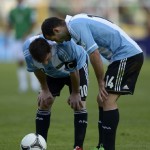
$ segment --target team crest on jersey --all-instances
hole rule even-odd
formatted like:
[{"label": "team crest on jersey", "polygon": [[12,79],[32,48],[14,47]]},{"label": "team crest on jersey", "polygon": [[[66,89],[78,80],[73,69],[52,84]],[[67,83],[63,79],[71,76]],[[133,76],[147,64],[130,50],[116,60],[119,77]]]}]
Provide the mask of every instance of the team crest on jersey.
[{"label": "team crest on jersey", "polygon": [[76,60],[69,62],[65,62],[65,65],[67,69],[74,69],[77,65],[77,64]]}]

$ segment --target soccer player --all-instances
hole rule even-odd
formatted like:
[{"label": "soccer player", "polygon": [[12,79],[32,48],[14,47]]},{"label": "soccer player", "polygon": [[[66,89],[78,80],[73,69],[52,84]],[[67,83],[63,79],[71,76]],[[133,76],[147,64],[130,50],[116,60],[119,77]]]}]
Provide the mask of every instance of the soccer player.
[{"label": "soccer player", "polygon": [[[98,123],[99,133],[99,139],[97,147],[94,149],[99,150],[115,150],[115,144],[116,132],[119,121],[119,112],[117,104],[117,100],[121,95],[130,94],[134,93],[135,86],[139,73],[143,63],[143,53],[139,46],[126,34],[123,30],[113,23],[105,19],[99,17],[86,14],[78,14],[74,16],[70,16],[66,15],[66,20],[54,17],[45,19],[41,27],[44,37],[51,40],[59,43],[70,40],[72,37],[77,44],[82,45],[89,55],[91,63],[94,69],[98,84],[99,88],[99,92],[97,98],[99,109],[99,119]],[[103,64],[101,59],[100,54],[105,58],[110,61],[110,63],[106,72],[104,76]]]},{"label": "soccer player", "polygon": [[24,55],[23,57],[22,49],[24,41],[31,33],[33,29],[36,22],[36,19],[34,11],[30,8],[24,5],[24,0],[15,0],[17,1],[17,5],[9,12],[8,19],[8,27],[6,32],[7,36],[13,29],[14,31],[15,37],[14,46],[11,46],[15,53],[16,51],[17,70],[17,74],[19,86],[19,92],[25,92],[27,91],[29,86],[28,83],[28,76],[29,74],[29,76],[31,87],[32,90],[37,92],[39,89],[39,84],[36,78],[33,73],[28,74],[27,70],[26,72],[25,64]]},{"label": "soccer player", "polygon": [[38,35],[30,38],[25,42],[23,50],[25,58],[27,65],[27,70],[30,72],[34,72],[41,85],[41,90],[38,96],[38,108],[36,116],[36,132],[42,135],[47,141],[47,135],[50,124],[51,108],[53,104],[55,97],[60,95],[62,88],[66,85],[69,87],[70,95],[68,99],[68,103],[74,110],[74,126],[75,130],[74,150],[83,150],[83,144],[86,132],[87,122],[86,98],[88,90],[88,56],[81,46],[76,45],[74,41],[65,42],[61,44],[57,44],[54,42],[46,41],[42,35]]}]

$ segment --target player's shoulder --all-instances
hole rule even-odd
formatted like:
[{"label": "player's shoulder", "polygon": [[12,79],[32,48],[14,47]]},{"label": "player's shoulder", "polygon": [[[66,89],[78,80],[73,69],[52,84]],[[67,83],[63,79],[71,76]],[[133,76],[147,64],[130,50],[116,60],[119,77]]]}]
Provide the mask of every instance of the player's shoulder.
[{"label": "player's shoulder", "polygon": [[66,56],[67,52],[68,54],[68,48],[69,50],[68,45],[66,42],[62,42],[64,43],[55,44],[57,45],[53,46],[53,50],[56,52],[54,53],[58,55],[58,57],[63,56],[63,57]]},{"label": "player's shoulder", "polygon": [[73,16],[67,15],[66,14],[65,22],[66,20],[67,24],[72,24],[78,22],[80,19],[82,22],[82,19],[88,16],[85,14],[78,14]]},{"label": "player's shoulder", "polygon": [[25,41],[23,45],[23,49],[28,49],[31,43],[32,42],[36,39],[41,37],[42,38],[43,38],[42,34],[38,34],[40,35],[33,36],[29,38]]},{"label": "player's shoulder", "polygon": [[39,34],[28,38],[24,43],[23,45],[23,49],[28,49],[31,43],[35,40],[39,38],[45,39],[48,43],[50,45],[56,45],[56,42],[48,40],[44,38],[43,34]]},{"label": "player's shoulder", "polygon": [[74,53],[83,53],[83,49],[84,50],[79,44],[78,46],[72,38],[70,41],[66,41],[62,43],[57,45],[57,49],[59,54],[63,53],[64,55],[64,53],[70,55],[72,55]]},{"label": "player's shoulder", "polygon": [[77,19],[84,18],[88,18],[88,15],[85,13],[79,13],[81,14],[77,14],[72,17],[72,20]]},{"label": "player's shoulder", "polygon": [[62,43],[56,45],[55,50],[56,51],[58,56],[61,57],[66,58],[70,57],[70,54],[71,56],[73,52],[72,43],[70,41],[66,41]]},{"label": "player's shoulder", "polygon": [[76,46],[76,44],[72,39],[69,41],[64,41],[63,43],[57,44],[57,47],[65,50],[72,49],[73,46]]},{"label": "player's shoulder", "polygon": [[82,28],[82,25],[86,24],[90,22],[91,24],[91,22],[95,23],[95,21],[100,22],[109,22],[113,23],[111,21],[100,16],[90,14],[82,13],[80,14],[78,14],[72,17],[71,16],[70,22],[71,24],[79,22],[81,23],[79,24]]},{"label": "player's shoulder", "polygon": [[70,21],[66,24],[69,26],[70,30],[75,30],[86,29],[84,27],[87,25],[88,21],[89,18],[88,18],[86,14],[79,14],[77,15],[76,15],[70,18]]}]

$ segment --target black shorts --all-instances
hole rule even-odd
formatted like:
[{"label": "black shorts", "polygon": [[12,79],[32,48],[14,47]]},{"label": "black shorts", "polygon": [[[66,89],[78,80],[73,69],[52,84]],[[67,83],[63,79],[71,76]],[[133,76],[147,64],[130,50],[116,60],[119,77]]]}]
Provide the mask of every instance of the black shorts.
[{"label": "black shorts", "polygon": [[[66,85],[69,87],[69,91],[71,94],[71,83],[70,76],[63,78],[55,78],[47,76],[47,82],[49,89],[54,97],[56,96],[60,96],[60,93],[63,87]],[[88,90],[88,65],[89,64],[85,63],[84,67],[83,67],[79,70],[80,78],[80,93],[82,101],[85,101],[87,96]]]},{"label": "black shorts", "polygon": [[141,53],[134,56],[127,58],[121,60],[115,61],[109,65],[105,75],[106,91],[107,89],[108,93],[117,93],[121,95],[129,94],[133,94],[134,92],[135,87],[137,79],[143,63],[144,57],[143,58],[143,53]]}]

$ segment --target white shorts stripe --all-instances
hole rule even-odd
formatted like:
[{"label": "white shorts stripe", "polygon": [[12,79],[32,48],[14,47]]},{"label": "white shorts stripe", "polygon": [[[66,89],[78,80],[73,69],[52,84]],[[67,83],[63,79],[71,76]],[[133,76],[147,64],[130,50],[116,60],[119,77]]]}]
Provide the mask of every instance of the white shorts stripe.
[{"label": "white shorts stripe", "polygon": [[125,68],[127,59],[126,57],[125,59],[121,60],[120,63],[117,75],[115,86],[115,91],[120,91],[121,84],[124,73]]}]

